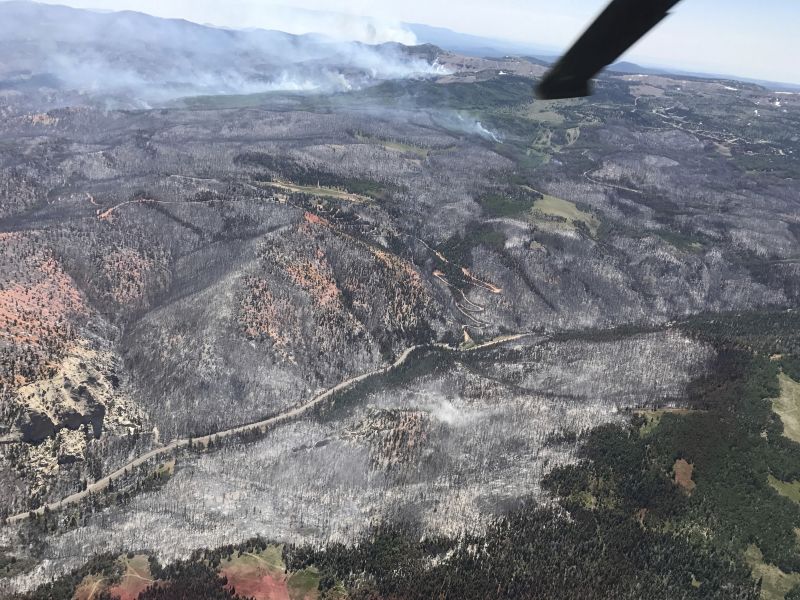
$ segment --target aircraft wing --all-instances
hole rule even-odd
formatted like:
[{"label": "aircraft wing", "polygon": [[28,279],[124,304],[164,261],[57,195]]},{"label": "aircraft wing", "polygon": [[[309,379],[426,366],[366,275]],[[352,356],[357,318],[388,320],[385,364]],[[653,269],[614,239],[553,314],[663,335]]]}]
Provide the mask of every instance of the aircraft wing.
[{"label": "aircraft wing", "polygon": [[586,96],[591,94],[590,80],[605,67],[618,59],[623,53],[667,16],[670,10],[680,0],[613,0],[610,4],[573,46],[544,77],[537,87],[537,96],[542,99],[555,99]]}]

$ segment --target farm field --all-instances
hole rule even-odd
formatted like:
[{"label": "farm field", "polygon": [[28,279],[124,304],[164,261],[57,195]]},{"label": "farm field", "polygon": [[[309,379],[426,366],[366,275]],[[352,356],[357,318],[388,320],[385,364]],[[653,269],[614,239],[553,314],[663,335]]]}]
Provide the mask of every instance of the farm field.
[{"label": "farm field", "polygon": [[800,443],[800,384],[784,374],[780,375],[781,396],[773,400],[773,409],[779,416],[783,424],[785,436],[794,441]]}]

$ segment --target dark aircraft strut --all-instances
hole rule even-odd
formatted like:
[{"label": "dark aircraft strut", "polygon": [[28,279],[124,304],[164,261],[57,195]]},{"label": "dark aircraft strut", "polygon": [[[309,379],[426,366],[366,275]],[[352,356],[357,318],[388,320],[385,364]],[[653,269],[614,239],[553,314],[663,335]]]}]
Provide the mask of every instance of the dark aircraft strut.
[{"label": "dark aircraft strut", "polygon": [[671,8],[677,4],[680,0],[613,0],[610,4],[573,46],[552,68],[538,85],[537,94],[540,99],[556,99],[587,96],[591,94],[591,79],[604,68],[614,62],[628,49],[667,16]]}]

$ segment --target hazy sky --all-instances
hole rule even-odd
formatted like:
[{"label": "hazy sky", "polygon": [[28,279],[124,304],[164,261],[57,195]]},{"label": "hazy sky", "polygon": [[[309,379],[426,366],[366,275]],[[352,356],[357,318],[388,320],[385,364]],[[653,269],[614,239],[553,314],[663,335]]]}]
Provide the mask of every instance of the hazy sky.
[{"label": "hazy sky", "polygon": [[[54,0],[49,3],[104,9],[132,9],[160,16],[177,17],[224,26],[294,29],[295,34],[320,29],[329,34],[332,28],[340,29],[340,36],[363,39],[409,41],[397,24],[402,21],[447,27],[461,32],[519,41],[562,49],[575,39],[605,5],[604,0],[378,0],[278,0],[284,7],[308,9],[377,17],[385,25],[373,31],[357,20],[332,18],[322,19],[316,25],[313,19],[292,17],[291,11],[264,0]],[[684,0],[674,9],[674,14],[647,38],[632,49],[625,58],[647,64],[668,66],[796,83],[800,83],[800,0]]]}]

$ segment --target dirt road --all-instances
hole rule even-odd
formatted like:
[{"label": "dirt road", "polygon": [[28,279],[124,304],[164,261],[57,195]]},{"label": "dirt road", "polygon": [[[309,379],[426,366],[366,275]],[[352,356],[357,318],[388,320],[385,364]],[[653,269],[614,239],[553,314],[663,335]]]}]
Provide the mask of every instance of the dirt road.
[{"label": "dirt road", "polygon": [[[165,457],[177,450],[189,447],[190,444],[208,446],[212,440],[218,442],[244,433],[255,432],[266,433],[271,427],[284,423],[301,416],[330,398],[335,394],[371,377],[387,373],[403,365],[415,351],[423,349],[440,349],[456,353],[467,353],[507,343],[534,335],[532,332],[499,337],[467,349],[456,348],[442,343],[436,343],[412,346],[399,355],[394,362],[381,368],[352,377],[318,394],[306,403],[260,421],[232,428],[196,438],[187,438],[175,440],[164,446],[151,450],[102,478],[88,485],[86,489],[72,494],[58,501],[40,507],[32,512],[38,515],[44,514],[45,510],[54,511],[69,505],[77,503],[91,495],[106,490],[110,484],[145,463],[163,456]],[[8,524],[21,522],[30,517],[31,511],[9,516]]]}]

